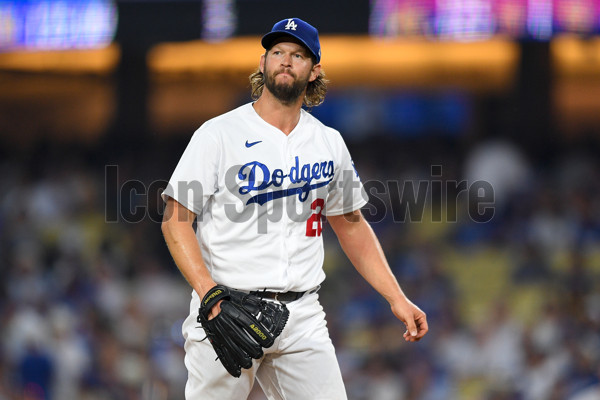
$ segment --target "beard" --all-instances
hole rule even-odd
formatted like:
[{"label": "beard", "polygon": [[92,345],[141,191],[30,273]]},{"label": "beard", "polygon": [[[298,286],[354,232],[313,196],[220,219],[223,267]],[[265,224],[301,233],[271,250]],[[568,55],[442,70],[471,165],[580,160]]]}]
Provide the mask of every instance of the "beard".
[{"label": "beard", "polygon": [[308,85],[310,75],[310,71],[306,77],[300,78],[290,71],[285,71],[295,80],[291,83],[277,83],[275,79],[277,75],[283,71],[271,74],[265,67],[265,86],[282,104],[291,104],[296,102],[299,97],[303,94]]}]

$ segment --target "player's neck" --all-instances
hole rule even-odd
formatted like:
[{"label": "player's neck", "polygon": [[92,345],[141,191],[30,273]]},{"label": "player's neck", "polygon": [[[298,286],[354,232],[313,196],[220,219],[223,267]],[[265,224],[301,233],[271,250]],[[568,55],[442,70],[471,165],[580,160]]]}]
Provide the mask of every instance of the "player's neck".
[{"label": "player's neck", "polygon": [[303,95],[295,103],[289,104],[284,104],[273,96],[268,90],[264,90],[261,96],[253,105],[255,110],[260,117],[268,123],[280,130],[287,135],[295,128],[299,121],[300,117],[300,110],[302,105]]}]

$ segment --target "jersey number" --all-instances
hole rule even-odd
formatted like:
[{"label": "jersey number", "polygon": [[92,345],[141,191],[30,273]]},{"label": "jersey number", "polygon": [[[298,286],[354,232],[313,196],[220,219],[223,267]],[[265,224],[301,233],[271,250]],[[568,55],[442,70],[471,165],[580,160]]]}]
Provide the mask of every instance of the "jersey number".
[{"label": "jersey number", "polygon": [[313,237],[317,236],[321,236],[322,230],[322,223],[321,219],[324,203],[324,199],[319,198],[311,203],[311,209],[316,211],[308,218],[306,228],[306,236],[310,236]]}]

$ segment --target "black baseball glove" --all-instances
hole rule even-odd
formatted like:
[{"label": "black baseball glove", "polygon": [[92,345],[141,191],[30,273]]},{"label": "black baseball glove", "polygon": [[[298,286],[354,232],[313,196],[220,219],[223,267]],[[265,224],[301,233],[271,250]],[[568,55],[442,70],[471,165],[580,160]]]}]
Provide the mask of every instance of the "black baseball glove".
[{"label": "black baseball glove", "polygon": [[[207,292],[202,300],[197,321],[201,324],[221,363],[232,376],[237,377],[241,376],[241,368],[252,368],[252,358],[257,359],[263,357],[263,347],[267,348],[273,345],[274,341],[280,334],[285,326],[290,312],[285,305],[277,302],[268,302],[256,295],[233,290],[221,285],[217,285]],[[211,308],[217,304],[221,299],[220,312],[214,319],[208,319]]]}]

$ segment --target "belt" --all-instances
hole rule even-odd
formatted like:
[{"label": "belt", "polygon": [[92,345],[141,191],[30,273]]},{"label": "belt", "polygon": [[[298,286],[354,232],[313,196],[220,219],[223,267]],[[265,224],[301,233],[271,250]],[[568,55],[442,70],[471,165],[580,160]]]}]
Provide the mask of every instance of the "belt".
[{"label": "belt", "polygon": [[295,291],[279,292],[265,291],[267,290],[259,291],[252,291],[248,292],[242,291],[248,293],[255,295],[264,299],[271,299],[276,301],[285,302],[292,302],[297,300],[301,298],[305,295],[316,293],[320,289],[320,285],[310,290],[299,292]]}]

